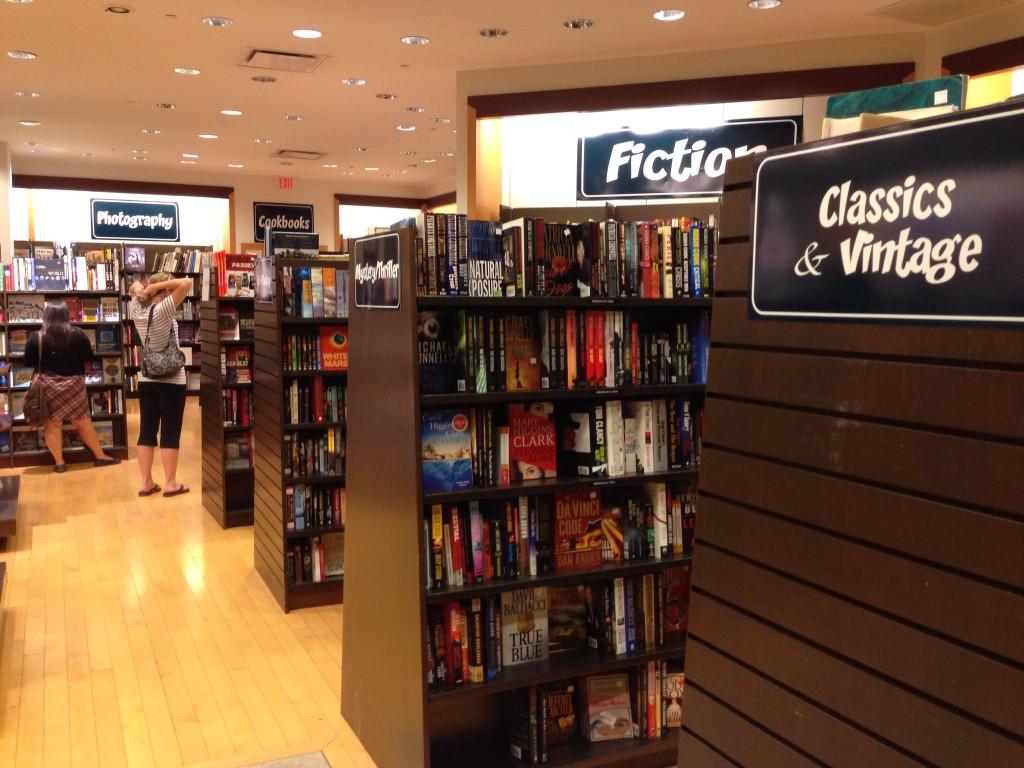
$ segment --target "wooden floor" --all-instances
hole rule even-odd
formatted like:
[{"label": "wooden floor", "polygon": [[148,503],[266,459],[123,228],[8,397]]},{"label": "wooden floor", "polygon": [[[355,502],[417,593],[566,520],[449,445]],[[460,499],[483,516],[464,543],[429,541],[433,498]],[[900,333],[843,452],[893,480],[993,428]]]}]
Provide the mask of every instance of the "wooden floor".
[{"label": "wooden floor", "polygon": [[113,468],[74,467],[62,477],[45,468],[24,469],[17,536],[0,556],[8,566],[0,634],[0,766],[237,766],[323,749],[334,767],[361,768],[373,765],[340,715],[341,608],[334,607],[283,614],[254,570],[252,528],[222,531],[200,505],[199,413],[195,399],[189,400],[182,446],[182,479],[193,491],[176,499],[138,498],[135,459]]}]

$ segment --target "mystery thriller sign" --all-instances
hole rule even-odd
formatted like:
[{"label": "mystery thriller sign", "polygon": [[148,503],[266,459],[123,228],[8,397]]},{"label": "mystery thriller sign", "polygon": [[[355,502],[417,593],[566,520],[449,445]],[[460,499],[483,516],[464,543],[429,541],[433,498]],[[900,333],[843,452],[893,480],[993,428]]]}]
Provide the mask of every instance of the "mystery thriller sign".
[{"label": "mystery thriller sign", "polygon": [[371,309],[396,309],[400,307],[400,239],[398,233],[389,233],[356,240],[353,257],[356,307]]},{"label": "mystery thriller sign", "polygon": [[641,197],[646,198],[716,195],[722,192],[726,162],[733,158],[795,144],[799,137],[798,118],[788,118],[728,123],[704,128],[666,130],[654,133],[615,132],[579,139],[577,165],[577,200],[585,200]]},{"label": "mystery thriller sign", "polygon": [[1024,322],[1024,198],[1020,193],[1024,171],[1024,108],[972,115],[968,112],[945,120],[772,155],[756,162],[751,301],[752,311],[760,316],[892,320]]},{"label": "mystery thriller sign", "polygon": [[93,240],[148,241],[177,242],[179,238],[179,215],[177,203],[91,199],[91,236]]}]

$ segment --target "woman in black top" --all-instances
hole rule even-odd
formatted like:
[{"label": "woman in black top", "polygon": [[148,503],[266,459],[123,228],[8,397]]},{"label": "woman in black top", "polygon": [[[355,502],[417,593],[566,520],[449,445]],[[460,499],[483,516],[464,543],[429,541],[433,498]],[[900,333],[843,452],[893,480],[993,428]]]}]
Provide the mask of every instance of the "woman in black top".
[{"label": "woman in black top", "polygon": [[[62,424],[65,419],[74,425],[85,444],[94,455],[96,467],[120,463],[118,459],[106,455],[101,446],[91,419],[84,377],[84,365],[95,358],[89,339],[81,329],[70,325],[68,308],[64,302],[47,303],[44,312],[42,332],[30,335],[26,345],[24,359],[25,365],[34,368],[39,367],[48,409],[48,419],[44,427],[44,435],[47,446],[54,459],[56,472],[64,472],[66,468],[62,447]],[[40,366],[40,340],[42,344],[42,360]]]}]

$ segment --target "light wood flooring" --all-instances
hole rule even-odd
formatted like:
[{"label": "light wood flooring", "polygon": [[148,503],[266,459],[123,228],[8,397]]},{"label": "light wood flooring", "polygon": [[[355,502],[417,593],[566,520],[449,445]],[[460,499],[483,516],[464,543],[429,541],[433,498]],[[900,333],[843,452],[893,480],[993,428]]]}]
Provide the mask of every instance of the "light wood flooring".
[{"label": "light wood flooring", "polygon": [[[111,469],[80,465],[60,476],[45,468],[24,469],[17,535],[0,555],[7,565],[0,638],[0,766],[103,766],[242,766],[322,749],[335,768],[372,768],[373,764],[340,715],[341,606],[283,614],[254,570],[252,528],[223,531],[202,508],[199,413],[196,399],[190,398],[186,414],[180,477],[193,491],[179,498],[137,498],[137,469],[134,458]],[[129,419],[130,444],[137,433],[133,417]]]}]

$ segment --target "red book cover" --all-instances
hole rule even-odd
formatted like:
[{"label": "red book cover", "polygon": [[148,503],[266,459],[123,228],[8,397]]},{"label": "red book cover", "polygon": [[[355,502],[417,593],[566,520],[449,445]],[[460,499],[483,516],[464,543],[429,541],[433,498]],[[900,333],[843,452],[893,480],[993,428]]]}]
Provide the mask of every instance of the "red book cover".
[{"label": "red book cover", "polygon": [[483,521],[482,545],[483,559],[483,577],[484,581],[489,581],[495,578],[492,550],[491,524],[489,519],[485,517]]},{"label": "red book cover", "polygon": [[597,386],[601,386],[605,384],[606,378],[606,346],[605,341],[607,314],[606,312],[596,312],[596,356],[595,377]]},{"label": "red book cover", "polygon": [[460,614],[461,612],[459,602],[449,602],[443,608],[446,656],[449,662],[446,669],[446,683],[457,685],[463,683],[463,656]]},{"label": "red book cover", "polygon": [[586,311],[585,316],[586,338],[586,359],[587,363],[586,378],[587,385],[592,385],[596,378],[596,326],[594,312],[590,311]]},{"label": "red book cover", "polygon": [[454,572],[462,575],[462,580],[456,583],[465,583],[464,543],[462,539],[463,534],[461,522],[457,507],[453,505],[448,507],[447,514],[452,533],[452,551],[451,556]]},{"label": "red book cover", "polygon": [[602,510],[600,495],[596,490],[555,493],[554,534],[554,562],[556,571],[568,571],[586,569],[621,560],[623,536],[621,526],[621,512],[617,506]]},{"label": "red book cover", "polygon": [[634,384],[639,382],[639,327],[637,322],[631,323],[631,331],[630,335],[631,341],[631,370]]},{"label": "red book cover", "polygon": [[314,421],[319,423],[324,421],[324,398],[323,381],[322,376],[316,375],[313,380],[313,411]]},{"label": "red book cover", "polygon": [[664,615],[663,619],[664,637],[666,642],[682,640],[687,632],[688,621],[691,572],[689,564],[665,569],[663,578],[664,590]]},{"label": "red book cover", "polygon": [[577,366],[577,336],[576,331],[577,327],[576,314],[576,310],[566,310],[566,360],[567,386],[570,390],[576,387],[578,375]]},{"label": "red book cover", "polygon": [[508,406],[509,444],[511,476],[513,482],[557,476],[557,460],[556,429],[554,421],[554,404],[549,402],[537,402],[528,404],[517,404]]},{"label": "red book cover", "polygon": [[320,330],[320,369],[326,371],[347,371],[348,363],[348,333],[347,326],[323,326]]},{"label": "red book cover", "polygon": [[466,679],[470,678],[471,671],[470,666],[470,657],[467,626],[467,613],[465,608],[460,603],[458,612],[459,614],[460,634],[461,644],[463,678]]}]

